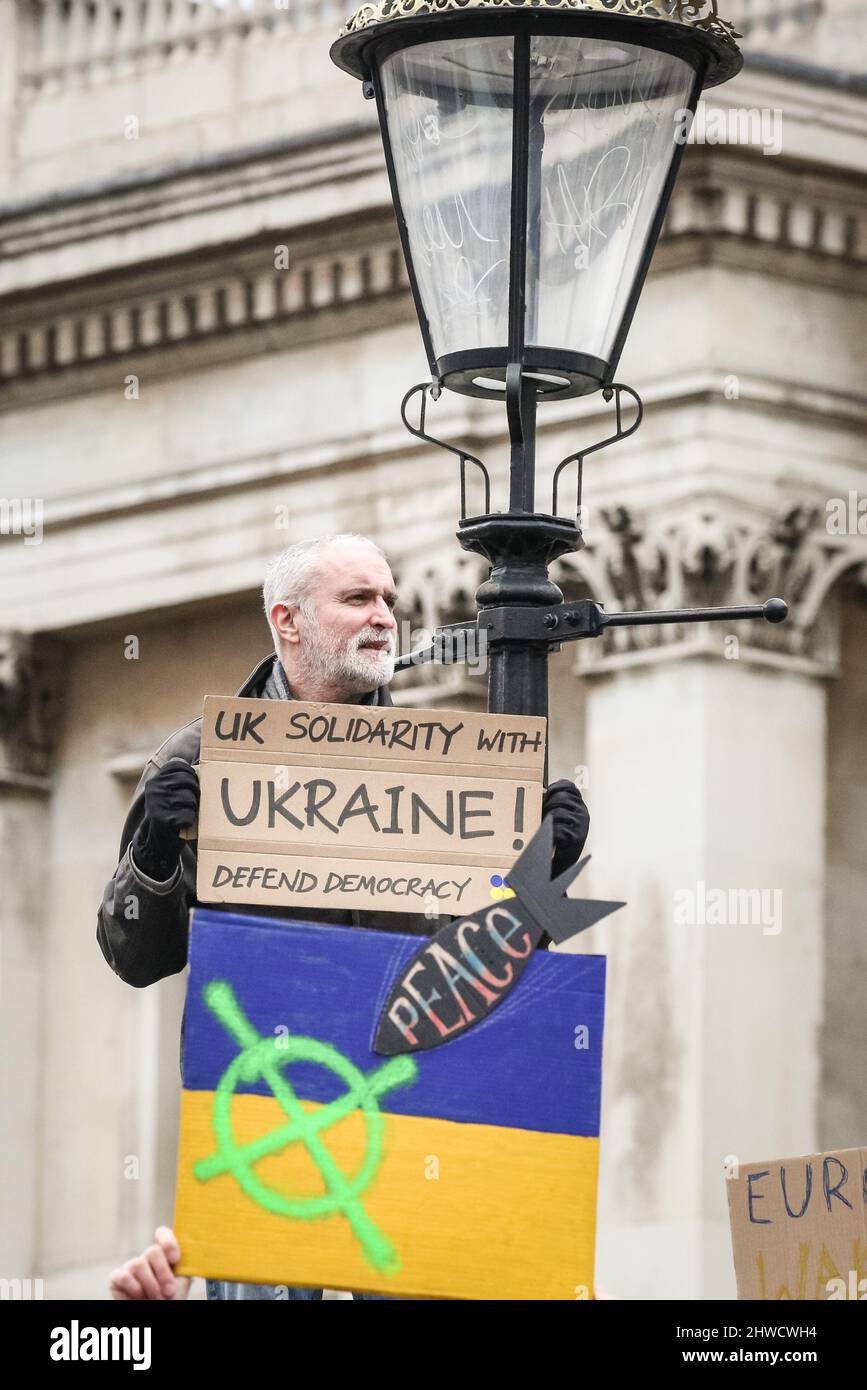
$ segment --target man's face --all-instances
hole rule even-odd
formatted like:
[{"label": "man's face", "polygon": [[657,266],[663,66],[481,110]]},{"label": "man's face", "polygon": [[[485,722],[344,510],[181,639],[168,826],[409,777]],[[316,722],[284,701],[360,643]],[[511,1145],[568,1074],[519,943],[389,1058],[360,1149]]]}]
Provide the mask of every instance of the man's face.
[{"label": "man's face", "polygon": [[372,690],[392,680],[396,655],[397,627],[393,612],[397,597],[393,576],[388,563],[370,547],[343,545],[321,551],[308,600],[297,615],[301,655],[306,665],[331,683],[341,684],[360,693]]}]

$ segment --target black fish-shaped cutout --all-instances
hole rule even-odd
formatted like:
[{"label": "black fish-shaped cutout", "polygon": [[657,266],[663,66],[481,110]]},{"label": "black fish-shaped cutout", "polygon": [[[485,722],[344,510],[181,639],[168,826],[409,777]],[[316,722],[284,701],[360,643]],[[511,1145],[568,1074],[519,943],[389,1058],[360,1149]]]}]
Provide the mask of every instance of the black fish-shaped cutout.
[{"label": "black fish-shaped cutout", "polygon": [[589,855],[552,880],[553,822],[546,816],[507,876],[515,896],[479,910],[440,929],[414,954],[396,982],[380,1015],[371,1050],[385,1056],[428,1050],[464,1033],[467,1029],[487,1017],[516,984],[546,931],[555,942],[563,943],[625,904],[616,902],[570,899],[564,894],[589,860]]}]

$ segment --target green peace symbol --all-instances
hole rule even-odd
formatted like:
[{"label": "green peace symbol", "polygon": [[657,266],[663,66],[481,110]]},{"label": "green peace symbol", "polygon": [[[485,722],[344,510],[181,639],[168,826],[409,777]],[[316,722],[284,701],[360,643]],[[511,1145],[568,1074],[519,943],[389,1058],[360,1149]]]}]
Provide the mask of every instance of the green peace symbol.
[{"label": "green peace symbol", "polygon": [[[218,1147],[215,1153],[194,1163],[193,1174],[200,1182],[229,1171],[246,1194],[258,1205],[273,1214],[305,1221],[342,1212],[371,1264],[380,1271],[393,1272],[399,1265],[395,1248],[365,1212],[360,1196],[374,1178],[382,1161],[384,1120],[377,1098],[395,1088],[413,1083],[419,1070],[413,1058],[405,1055],[392,1058],[367,1076],[333,1045],[306,1036],[262,1037],[246,1018],[228,981],[212,980],[203,989],[204,1001],[242,1049],[219,1079],[211,1119]],[[292,1199],[263,1183],[254,1172],[255,1162],[296,1142],[303,1143],[324,1181],[326,1193]],[[237,1144],[232,1123],[232,1103],[238,1083],[253,1084],[263,1078],[287,1116],[289,1122],[246,1144]],[[347,1089],[339,1098],[313,1113],[305,1111],[282,1069],[298,1060],[321,1065],[344,1081]],[[349,1178],[334,1160],[319,1133],[358,1108],[365,1120],[365,1153],[357,1173]]]}]

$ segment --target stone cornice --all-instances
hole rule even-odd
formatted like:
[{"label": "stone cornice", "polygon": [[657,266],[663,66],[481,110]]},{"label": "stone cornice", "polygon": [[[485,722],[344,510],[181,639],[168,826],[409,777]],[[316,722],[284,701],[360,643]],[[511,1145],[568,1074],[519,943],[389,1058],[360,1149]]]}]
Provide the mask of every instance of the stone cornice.
[{"label": "stone cornice", "polygon": [[[146,368],[152,377],[183,370],[290,346],[295,342],[309,344],[369,328],[372,307],[380,324],[407,319],[412,313],[402,256],[391,219],[389,224],[356,222],[339,237],[331,229],[286,242],[272,240],[214,256],[210,263],[200,257],[63,294],[58,301],[48,300],[42,314],[31,300],[7,304],[0,333],[0,409],[106,386]],[[275,268],[275,257],[285,262],[287,268]]]},{"label": "stone cornice", "polygon": [[[169,260],[193,251],[206,256],[215,243],[214,214],[218,217],[219,242],[245,242],[265,228],[283,236],[300,231],[307,224],[358,215],[380,216],[391,208],[378,129],[368,105],[360,103],[358,119],[350,123],[137,168],[125,168],[104,178],[0,204],[0,296],[53,288],[89,275],[115,274],[143,262]],[[774,181],[777,186],[797,170],[812,171],[835,204],[857,195],[867,169],[867,106],[850,92],[817,88],[795,78],[752,68],[707,97],[706,107],[730,112],[780,112],[783,130],[783,157],[765,157],[759,148],[690,146],[679,181],[716,152],[739,161],[728,170],[727,181],[751,174],[753,182]]]},{"label": "stone cornice", "polygon": [[[310,443],[183,471],[167,471],[138,482],[118,484],[109,482],[98,490],[52,498],[44,513],[43,530],[46,537],[98,520],[101,525],[126,518],[195,505],[211,499],[245,495],[292,479],[294,483],[328,472],[342,474],[375,461],[381,463],[429,452],[427,446],[413,442],[397,419],[390,428],[359,436],[326,438],[313,447]],[[740,376],[738,409],[799,417],[812,427],[841,428],[854,435],[867,431],[867,400],[765,378]],[[435,428],[446,440],[459,441],[484,455],[502,443],[504,423],[501,415],[477,412],[470,398],[444,398]],[[648,382],[642,390],[644,402],[655,414],[689,405],[726,404],[724,374],[696,371],[693,375]],[[539,420],[539,441],[567,430],[569,447],[606,432],[610,424],[610,408],[599,396],[549,406]],[[692,471],[691,489],[713,489],[715,474]],[[595,491],[590,505],[594,519],[617,504],[608,495],[597,499]],[[443,477],[454,490],[456,510],[458,495],[457,468],[451,476],[446,463]],[[570,483],[566,481],[562,497],[566,506]],[[425,627],[427,619],[420,613],[417,620]],[[669,507],[672,497],[665,497],[661,503]],[[762,485],[753,479],[753,491]]]},{"label": "stone cornice", "polygon": [[65,284],[76,285],[87,277],[120,276],[139,267],[169,263],[186,255],[212,257],[216,247],[245,243],[267,226],[276,241],[303,234],[306,228],[352,216],[392,216],[379,132],[368,121],[355,124],[147,169],[126,171],[102,182],[65,189],[53,195],[0,204],[0,297],[59,292]]},{"label": "stone cornice", "polygon": [[830,87],[863,96],[867,94],[867,77],[859,72],[815,64],[795,57],[764,51],[752,51],[744,54],[744,64],[746,69],[825,88]]},{"label": "stone cornice", "polygon": [[[361,218],[358,214],[211,249],[137,267],[109,277],[92,277],[5,297],[0,335],[0,408],[95,389],[139,368],[146,357],[156,373],[232,359],[243,335],[245,354],[350,334],[370,326],[359,306],[389,302],[387,323],[414,318],[391,208]],[[867,198],[861,189],[799,169],[770,168],[741,153],[701,151],[693,155],[675,192],[652,269],[654,275],[691,263],[730,265],[778,277],[823,284],[850,295],[867,286]],[[285,247],[286,269],[275,269],[276,248]]]},{"label": "stone cornice", "polygon": [[311,154],[325,149],[332,160],[340,158],[351,143],[372,135],[379,149],[377,121],[366,120],[340,126],[325,126],[316,132],[282,136],[248,145],[183,157],[162,164],[121,170],[103,179],[83,182],[64,189],[0,202],[0,229],[5,221],[120,197],[149,190],[149,206],[153,206],[153,190],[189,179],[200,180],[206,176],[283,159],[290,161],[299,154]]}]

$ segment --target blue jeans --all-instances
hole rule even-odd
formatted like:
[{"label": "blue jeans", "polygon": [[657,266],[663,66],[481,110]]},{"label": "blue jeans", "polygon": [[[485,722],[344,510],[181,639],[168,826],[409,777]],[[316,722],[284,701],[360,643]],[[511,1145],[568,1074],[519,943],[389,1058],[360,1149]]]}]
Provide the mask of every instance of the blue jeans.
[{"label": "blue jeans", "polygon": [[[283,1285],[274,1286],[249,1283],[235,1283],[228,1281],[206,1280],[206,1295],[208,1300],[279,1301],[322,1301],[322,1289],[295,1288]],[[353,1300],[413,1301],[412,1300],[393,1299],[389,1296],[370,1293],[356,1293],[352,1294]]]}]

